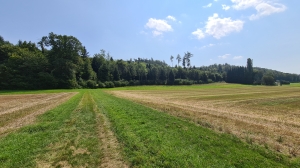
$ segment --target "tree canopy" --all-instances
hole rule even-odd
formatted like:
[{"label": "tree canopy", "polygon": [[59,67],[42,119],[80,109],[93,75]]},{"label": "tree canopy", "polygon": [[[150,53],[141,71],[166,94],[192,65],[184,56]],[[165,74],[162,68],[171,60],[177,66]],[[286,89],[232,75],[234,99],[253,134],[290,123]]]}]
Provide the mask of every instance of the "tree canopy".
[{"label": "tree canopy", "polygon": [[231,83],[256,84],[269,84],[277,80],[286,81],[286,83],[300,81],[300,76],[296,74],[291,74],[257,67],[253,67],[253,60],[248,57],[246,66],[235,66],[227,64],[215,64],[208,66],[197,67],[193,66],[192,58],[193,54],[187,51],[182,58],[179,53],[176,58],[171,55],[170,59],[172,63],[174,58],[178,61],[175,67],[167,65],[164,61],[144,58],[139,58],[127,60],[115,59],[107,52],[103,50],[91,56],[86,48],[76,37],[64,35],[55,34],[51,32],[46,36],[41,37],[40,41],[36,44],[30,41],[19,41],[15,46],[0,36],[0,89],[43,89],[66,88],[86,88],[123,86],[132,85],[164,85],[169,84],[173,85],[182,84],[198,84],[225,81]]}]

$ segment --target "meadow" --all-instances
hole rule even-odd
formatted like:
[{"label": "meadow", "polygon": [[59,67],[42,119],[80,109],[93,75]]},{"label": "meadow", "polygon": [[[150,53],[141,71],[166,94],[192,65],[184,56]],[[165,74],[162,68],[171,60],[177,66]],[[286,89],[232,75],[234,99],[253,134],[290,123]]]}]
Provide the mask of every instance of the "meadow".
[{"label": "meadow", "polygon": [[0,134],[0,167],[54,167],[300,167],[299,144],[300,84],[278,87],[253,86],[229,84],[211,84],[209,85],[177,86],[147,86],[116,88],[112,89],[76,90],[20,91],[0,91],[0,123],[2,132]]}]

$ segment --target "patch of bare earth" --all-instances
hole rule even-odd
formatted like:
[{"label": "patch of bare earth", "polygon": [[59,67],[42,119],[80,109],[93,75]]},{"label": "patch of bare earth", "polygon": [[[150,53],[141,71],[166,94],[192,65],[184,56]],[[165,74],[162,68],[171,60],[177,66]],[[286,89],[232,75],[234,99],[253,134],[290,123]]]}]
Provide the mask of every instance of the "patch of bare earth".
[{"label": "patch of bare earth", "polygon": [[[163,91],[162,90],[156,91],[110,91],[110,93],[118,97],[125,98],[147,106],[156,109],[163,111],[175,116],[182,117],[201,125],[217,131],[233,134],[249,143],[253,143],[262,145],[292,156],[296,156],[300,154],[300,91],[298,88],[280,87],[259,87],[257,88],[237,89],[193,90]],[[280,104],[283,100],[286,101]]]},{"label": "patch of bare earth", "polygon": [[33,94],[11,95],[0,95],[0,135],[4,135],[19,128],[34,122],[35,118],[39,115],[49,110],[50,110],[66,101],[76,94],[78,93],[62,93],[40,94]]},{"label": "patch of bare earth", "polygon": [[102,154],[101,163],[100,167],[107,168],[127,168],[129,167],[127,163],[123,160],[120,150],[120,145],[111,129],[110,123],[106,116],[101,112],[100,112],[98,107],[94,101],[94,111],[97,112],[98,123],[99,137],[99,138],[101,142],[101,148]]}]

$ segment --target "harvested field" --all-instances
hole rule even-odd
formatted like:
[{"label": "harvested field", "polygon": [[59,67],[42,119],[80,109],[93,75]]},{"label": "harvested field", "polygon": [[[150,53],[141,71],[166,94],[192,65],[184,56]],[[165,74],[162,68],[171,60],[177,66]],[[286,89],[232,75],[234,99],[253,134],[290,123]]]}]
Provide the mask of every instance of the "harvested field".
[{"label": "harvested field", "polygon": [[253,143],[262,145],[268,148],[293,156],[298,156],[300,153],[300,88],[287,86],[277,87],[253,86],[246,86],[237,88],[233,87],[223,88],[202,88],[199,86],[185,89],[179,87],[172,89],[138,90],[109,91],[109,93],[119,97],[129,99],[141,104],[163,111],[175,116],[182,117],[201,125],[217,131],[233,134],[251,144]]},{"label": "harvested field", "polygon": [[33,94],[11,95],[1,95],[0,98],[0,135],[8,133],[21,127],[29,124],[33,122],[36,116],[41,114],[53,108],[66,101],[77,93],[71,92],[73,93],[61,93],[39,94]]}]

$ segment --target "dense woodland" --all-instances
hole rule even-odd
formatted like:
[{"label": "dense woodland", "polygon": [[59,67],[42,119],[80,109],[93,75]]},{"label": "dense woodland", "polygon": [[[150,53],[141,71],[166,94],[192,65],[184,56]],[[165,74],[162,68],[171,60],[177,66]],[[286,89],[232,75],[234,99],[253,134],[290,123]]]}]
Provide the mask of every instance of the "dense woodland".
[{"label": "dense woodland", "polygon": [[261,68],[257,68],[253,67],[253,60],[248,59],[245,67],[226,64],[222,64],[198,67],[192,66],[191,59],[194,56],[189,52],[184,53],[183,55],[171,56],[170,59],[172,66],[170,66],[163,61],[141,58],[126,60],[114,60],[112,56],[104,50],[100,50],[100,53],[90,56],[84,45],[76,38],[72,36],[60,35],[49,33],[49,35],[42,37],[40,41],[36,44],[32,42],[20,41],[15,45],[5,40],[0,35],[0,89],[44,89],[67,88],[92,88],[115,87],[133,85],[184,85],[220,82],[224,81],[229,83],[258,84],[274,85],[276,80],[280,80],[282,84],[287,84],[290,82],[300,82],[300,76],[296,74],[292,74]]}]

